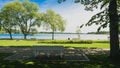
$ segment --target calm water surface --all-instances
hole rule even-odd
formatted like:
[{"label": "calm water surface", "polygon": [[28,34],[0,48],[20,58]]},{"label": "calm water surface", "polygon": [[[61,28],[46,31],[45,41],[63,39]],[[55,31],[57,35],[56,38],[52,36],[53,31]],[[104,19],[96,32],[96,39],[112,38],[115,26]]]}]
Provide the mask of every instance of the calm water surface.
[{"label": "calm water surface", "polygon": [[[65,40],[69,38],[72,39],[79,38],[80,35],[80,39],[83,40],[108,40],[109,35],[101,34],[80,34],[78,37],[78,34],[55,34],[54,38],[58,40],[58,39],[61,40]],[[35,34],[33,35],[28,35],[27,38],[28,39],[34,38],[39,39],[51,39],[52,38],[52,34]],[[23,39],[24,35],[23,37],[23,34],[12,34],[13,39]],[[0,34],[0,39],[6,38],[10,38],[9,34]]]}]

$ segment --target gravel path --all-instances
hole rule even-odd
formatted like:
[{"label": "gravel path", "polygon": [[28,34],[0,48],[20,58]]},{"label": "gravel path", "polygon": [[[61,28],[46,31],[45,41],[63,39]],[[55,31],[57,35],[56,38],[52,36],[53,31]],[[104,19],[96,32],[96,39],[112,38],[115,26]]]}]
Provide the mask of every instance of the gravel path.
[{"label": "gravel path", "polygon": [[[83,60],[87,58],[85,55],[86,54],[109,54],[109,49],[89,49],[75,48],[65,48],[64,53],[65,54],[64,58],[68,60],[82,60],[83,58]],[[0,47],[0,53],[16,53],[11,56],[6,57],[5,60],[25,60],[32,57],[33,55],[33,53],[32,48],[28,47]]]},{"label": "gravel path", "polygon": [[25,47],[27,48],[23,47],[24,48],[20,47],[0,47],[0,53],[13,53],[13,55],[11,56],[6,57],[5,60],[24,60],[29,58],[33,55],[32,51],[30,47]]}]

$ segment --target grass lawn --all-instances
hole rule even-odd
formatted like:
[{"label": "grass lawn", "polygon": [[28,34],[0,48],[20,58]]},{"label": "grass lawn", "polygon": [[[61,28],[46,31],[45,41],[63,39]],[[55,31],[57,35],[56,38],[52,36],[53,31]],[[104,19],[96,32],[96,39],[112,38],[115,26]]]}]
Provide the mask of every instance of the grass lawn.
[{"label": "grass lawn", "polygon": [[51,46],[56,45],[54,46],[61,45],[67,47],[76,47],[81,48],[79,47],[84,48],[109,48],[109,43],[98,43],[98,41],[96,42],[91,43],[93,44],[58,44],[44,43],[38,43],[39,40],[0,40],[0,46],[27,46],[40,45],[51,45],[49,46],[53,45]]},{"label": "grass lawn", "polygon": [[72,62],[64,61],[13,61],[3,60],[3,58],[10,55],[9,53],[3,54],[5,53],[0,53],[0,68],[120,68],[120,63],[119,65],[120,61],[116,62],[114,62],[109,60],[107,55],[104,54],[100,55],[88,55],[88,56],[90,59],[89,63],[88,61],[86,62],[79,61],[77,62],[73,61],[75,62],[70,61]]},{"label": "grass lawn", "polygon": [[[95,54],[96,55],[88,55],[90,54],[86,55],[89,57],[90,61],[88,62],[89,61],[84,62],[80,61],[75,62],[74,60],[74,62],[70,61],[72,62],[64,61],[50,61],[52,62],[48,61],[12,61],[4,60],[2,59],[8,56],[13,54],[7,53],[0,53],[0,68],[120,68],[120,60],[116,62],[117,61],[113,62],[115,61],[110,61],[110,58],[109,60],[108,55],[104,54],[99,55]],[[34,40],[18,40],[20,41],[12,40],[0,40],[0,46],[25,46],[40,45],[62,45],[66,47],[75,47],[80,48],[78,47],[87,48],[109,48],[109,43],[101,43],[103,42],[99,43],[98,41],[96,42],[91,43],[93,44],[58,44],[38,43],[38,41]]]}]

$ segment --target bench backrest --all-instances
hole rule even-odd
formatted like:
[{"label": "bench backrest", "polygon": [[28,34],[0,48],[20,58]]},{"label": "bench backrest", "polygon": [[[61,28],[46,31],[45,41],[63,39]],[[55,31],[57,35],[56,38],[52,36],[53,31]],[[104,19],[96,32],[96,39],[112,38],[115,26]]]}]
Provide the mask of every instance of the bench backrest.
[{"label": "bench backrest", "polygon": [[33,49],[36,50],[45,51],[43,50],[53,51],[51,50],[63,51],[64,49],[64,47],[62,46],[33,46]]}]

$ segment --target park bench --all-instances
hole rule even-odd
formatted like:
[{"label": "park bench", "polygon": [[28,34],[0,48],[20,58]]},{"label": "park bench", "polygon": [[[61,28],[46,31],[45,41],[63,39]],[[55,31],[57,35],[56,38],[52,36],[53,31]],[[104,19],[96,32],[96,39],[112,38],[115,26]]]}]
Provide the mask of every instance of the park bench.
[{"label": "park bench", "polygon": [[32,49],[33,49],[34,55],[36,58],[38,55],[42,55],[43,54],[47,56],[48,57],[50,57],[52,55],[59,55],[62,59],[63,55],[64,47],[62,46],[38,46],[34,45]]}]

